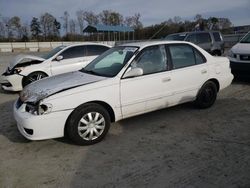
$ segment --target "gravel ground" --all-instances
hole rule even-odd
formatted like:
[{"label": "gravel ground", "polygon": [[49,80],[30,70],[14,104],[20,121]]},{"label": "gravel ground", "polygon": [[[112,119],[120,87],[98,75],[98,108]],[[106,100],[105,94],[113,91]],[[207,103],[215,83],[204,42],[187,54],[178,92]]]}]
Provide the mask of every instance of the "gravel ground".
[{"label": "gravel ground", "polygon": [[[63,138],[41,141],[29,141],[22,137],[18,131],[12,113],[13,102],[18,97],[18,93],[7,93],[0,90],[0,187],[108,187],[186,187],[225,187],[250,188],[250,81],[235,81],[232,85],[220,93],[217,101],[212,108],[204,110],[198,110],[194,108],[189,103],[120,121],[112,125],[109,133],[104,141],[95,145],[82,147],[73,145],[70,141]],[[0,71],[3,72],[9,59],[17,54],[2,54],[0,56]]]}]

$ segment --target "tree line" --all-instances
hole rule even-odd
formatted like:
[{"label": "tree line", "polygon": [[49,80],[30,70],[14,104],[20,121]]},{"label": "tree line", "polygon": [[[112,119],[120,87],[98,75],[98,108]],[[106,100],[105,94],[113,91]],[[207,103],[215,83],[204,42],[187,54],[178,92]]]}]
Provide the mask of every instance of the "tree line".
[{"label": "tree line", "polygon": [[[60,18],[56,18],[51,14],[46,12],[39,17],[33,17],[30,23],[23,23],[20,17],[16,16],[9,18],[0,15],[0,41],[51,41],[66,40],[64,41],[73,40],[91,40],[90,35],[84,36],[82,32],[85,26],[90,25],[102,24],[107,25],[122,25],[132,27],[135,31],[134,36],[136,40],[153,39],[162,38],[171,33],[191,31],[196,30],[220,30],[223,32],[228,33],[232,32],[231,28],[232,24],[228,18],[220,18],[212,17],[205,19],[199,14],[195,15],[194,20],[184,20],[180,17],[177,16],[169,19],[159,24],[143,27],[140,13],[136,13],[131,16],[125,17],[118,12],[110,10],[104,10],[97,14],[91,11],[77,10],[74,19],[66,10]],[[94,37],[92,40],[96,40]]]}]

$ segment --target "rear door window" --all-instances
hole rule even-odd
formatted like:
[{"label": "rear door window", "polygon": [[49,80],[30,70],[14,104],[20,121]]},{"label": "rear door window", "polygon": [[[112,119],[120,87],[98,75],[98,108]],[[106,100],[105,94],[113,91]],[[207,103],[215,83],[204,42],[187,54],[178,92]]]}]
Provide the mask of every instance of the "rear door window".
[{"label": "rear door window", "polygon": [[97,45],[87,45],[86,48],[86,55],[89,56],[97,56],[108,50],[109,48],[105,46]]},{"label": "rear door window", "polygon": [[63,60],[64,59],[76,58],[85,56],[85,46],[74,46],[76,47],[71,47],[63,51],[60,55],[61,55],[63,56]]},{"label": "rear door window", "polygon": [[168,45],[170,56],[171,56],[172,64],[173,69],[177,69],[192,66],[198,64],[202,64],[206,62],[206,59],[198,50],[191,46],[186,44],[171,44],[173,45]]},{"label": "rear door window", "polygon": [[191,66],[196,64],[195,56],[193,51],[192,47],[188,45],[178,44],[176,45],[170,45],[169,48],[170,54],[171,56],[173,69],[179,69],[179,68]]},{"label": "rear door window", "polygon": [[198,33],[196,37],[197,41],[197,44],[207,43],[211,43],[212,39],[211,41],[211,37],[209,33],[199,33],[199,35]]},{"label": "rear door window", "polygon": [[191,34],[187,36],[186,41],[191,42],[195,44],[197,43],[196,36],[196,34]]}]

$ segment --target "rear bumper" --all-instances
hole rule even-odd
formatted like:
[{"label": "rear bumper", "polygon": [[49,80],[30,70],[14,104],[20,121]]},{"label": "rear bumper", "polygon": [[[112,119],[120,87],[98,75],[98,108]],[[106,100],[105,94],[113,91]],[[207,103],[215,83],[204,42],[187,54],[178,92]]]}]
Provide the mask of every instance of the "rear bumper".
[{"label": "rear bumper", "polygon": [[221,90],[229,86],[229,84],[230,86],[234,78],[233,74],[229,73],[231,74],[229,74],[226,76],[220,79],[220,90]]}]

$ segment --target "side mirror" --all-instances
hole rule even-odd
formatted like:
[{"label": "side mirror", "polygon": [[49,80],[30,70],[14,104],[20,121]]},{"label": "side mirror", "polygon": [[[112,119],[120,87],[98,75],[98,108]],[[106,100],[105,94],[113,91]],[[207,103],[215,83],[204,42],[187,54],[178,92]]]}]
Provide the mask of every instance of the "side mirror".
[{"label": "side mirror", "polygon": [[60,61],[64,58],[62,57],[64,56],[60,55],[55,58],[57,62],[58,61]]},{"label": "side mirror", "polygon": [[141,68],[135,67],[137,68],[131,68],[127,70],[123,77],[124,78],[128,78],[135,77],[143,75],[143,69]]}]

